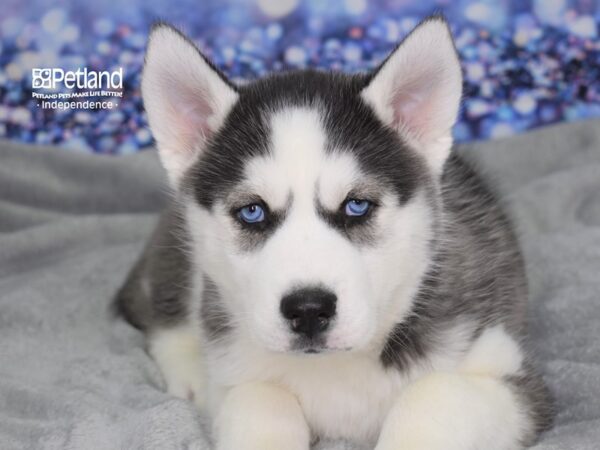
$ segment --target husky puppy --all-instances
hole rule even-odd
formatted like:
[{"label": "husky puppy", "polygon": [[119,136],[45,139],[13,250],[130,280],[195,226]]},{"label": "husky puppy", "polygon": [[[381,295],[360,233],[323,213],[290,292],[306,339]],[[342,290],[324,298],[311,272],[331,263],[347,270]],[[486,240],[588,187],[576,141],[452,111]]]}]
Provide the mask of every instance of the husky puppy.
[{"label": "husky puppy", "polygon": [[162,370],[169,393],[196,401],[212,419],[215,445],[218,450],[305,450],[318,438],[345,439],[379,450],[508,450],[530,445],[551,422],[551,410],[546,388],[523,351],[526,286],[523,261],[508,220],[472,169],[451,152],[451,129],[457,117],[462,87],[461,70],[448,26],[441,17],[431,17],[420,24],[373,73],[356,75],[303,71],[274,75],[240,86],[233,84],[180,32],[164,23],[154,26],[149,39],[141,88],[152,132],[174,193],[171,205],[115,301],[124,318],[147,334],[149,352]]}]

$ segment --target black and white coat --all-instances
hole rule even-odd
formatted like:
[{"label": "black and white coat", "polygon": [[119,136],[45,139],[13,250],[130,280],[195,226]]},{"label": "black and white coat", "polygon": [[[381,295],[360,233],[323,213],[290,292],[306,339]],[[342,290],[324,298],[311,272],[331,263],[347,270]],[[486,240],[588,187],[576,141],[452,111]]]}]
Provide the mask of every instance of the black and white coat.
[{"label": "black and white coat", "polygon": [[[547,392],[524,351],[526,286],[523,262],[508,220],[471,168],[451,152],[451,132],[461,100],[461,71],[447,24],[437,16],[421,23],[374,73],[354,76],[308,71],[275,75],[241,86],[232,85],[181,33],[162,23],[153,28],[148,47],[142,87],[149,122],[174,191],[173,202],[117,298],[116,306],[131,323],[147,333],[150,352],[163,371],[169,393],[194,400],[213,417],[216,447],[221,450],[306,450],[314,438],[345,438],[382,450],[508,450],[528,445],[549,425],[552,415]],[[298,333],[297,320],[283,313],[282,300],[292,295],[315,300],[315,291],[335,302],[318,333]],[[240,219],[240,210],[248,205],[260,205],[265,219],[252,225]],[[368,201],[368,212],[359,218],[347,215],[343,206],[351,199]]]}]

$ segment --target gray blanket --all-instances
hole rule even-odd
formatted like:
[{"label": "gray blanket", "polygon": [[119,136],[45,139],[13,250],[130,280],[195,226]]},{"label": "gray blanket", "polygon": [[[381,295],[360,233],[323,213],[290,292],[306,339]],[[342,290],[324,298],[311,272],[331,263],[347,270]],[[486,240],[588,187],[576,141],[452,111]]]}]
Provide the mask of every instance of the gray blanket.
[{"label": "gray blanket", "polygon": [[[108,303],[140,251],[165,200],[164,180],[154,152],[115,158],[44,148],[27,148],[0,142],[0,449],[63,449],[208,448],[205,421],[190,403],[166,395],[159,370],[145,352],[142,335],[123,322],[111,319],[107,312]],[[533,345],[543,371],[556,398],[559,409],[555,428],[544,436],[535,449],[600,449],[600,164],[600,121],[552,127],[515,138],[475,145],[461,150],[474,161],[502,196],[519,229],[526,258],[531,289],[530,316]],[[351,444],[322,442],[318,449],[351,449]]]}]

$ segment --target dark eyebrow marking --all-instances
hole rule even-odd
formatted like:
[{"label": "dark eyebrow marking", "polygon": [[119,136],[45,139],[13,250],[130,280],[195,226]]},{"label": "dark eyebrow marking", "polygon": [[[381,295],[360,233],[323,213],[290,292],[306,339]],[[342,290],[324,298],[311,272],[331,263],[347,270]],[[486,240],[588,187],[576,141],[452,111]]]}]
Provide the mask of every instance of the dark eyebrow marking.
[{"label": "dark eyebrow marking", "polygon": [[315,208],[319,217],[325,221],[330,226],[338,231],[347,238],[353,242],[366,245],[374,245],[377,236],[374,225],[378,209],[380,205],[374,201],[369,211],[363,216],[347,216],[344,211],[345,202],[352,197],[346,197],[335,211],[328,209],[315,197]]}]

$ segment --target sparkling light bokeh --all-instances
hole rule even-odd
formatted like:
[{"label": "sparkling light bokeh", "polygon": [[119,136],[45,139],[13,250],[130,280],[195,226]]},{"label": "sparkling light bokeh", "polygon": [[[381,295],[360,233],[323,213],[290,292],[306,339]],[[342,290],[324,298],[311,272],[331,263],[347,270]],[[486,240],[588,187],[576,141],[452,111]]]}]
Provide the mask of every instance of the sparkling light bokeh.
[{"label": "sparkling light bokeh", "polygon": [[[373,69],[422,18],[434,12],[443,12],[451,22],[465,75],[465,99],[455,134],[458,141],[501,137],[547,124],[600,116],[600,44],[598,40],[600,2],[591,0],[348,0],[337,2],[314,0],[177,0],[134,0],[118,3],[107,0],[86,1],[6,0],[0,12],[0,137],[28,143],[53,144],[79,150],[121,154],[136,151],[152,143],[141,101],[139,87],[144,48],[149,27],[155,19],[168,20],[188,32],[205,52],[229,76],[236,80],[251,79],[270,72],[309,67],[354,72]],[[59,67],[70,71],[84,66],[94,70],[111,70],[124,67],[124,96],[117,111],[41,110],[31,96],[31,69],[35,67]]]}]

